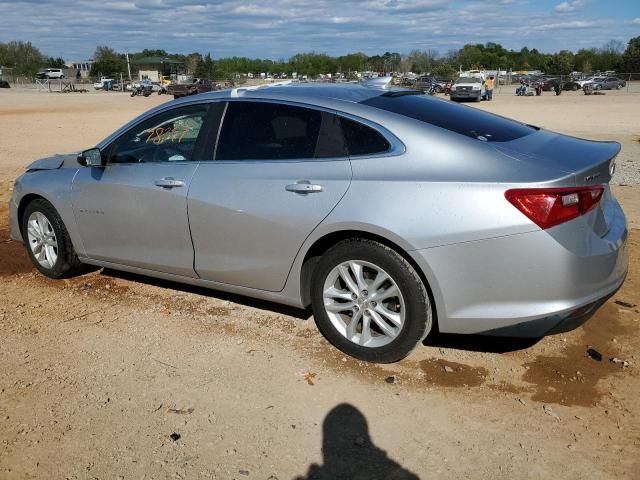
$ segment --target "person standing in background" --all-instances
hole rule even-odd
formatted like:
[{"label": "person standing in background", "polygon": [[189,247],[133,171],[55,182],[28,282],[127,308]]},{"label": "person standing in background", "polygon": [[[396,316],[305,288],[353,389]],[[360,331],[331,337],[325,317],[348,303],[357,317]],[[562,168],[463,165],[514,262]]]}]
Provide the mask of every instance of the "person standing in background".
[{"label": "person standing in background", "polygon": [[491,76],[485,81],[485,97],[488,101],[492,100],[492,97],[494,85],[494,78],[495,77]]}]

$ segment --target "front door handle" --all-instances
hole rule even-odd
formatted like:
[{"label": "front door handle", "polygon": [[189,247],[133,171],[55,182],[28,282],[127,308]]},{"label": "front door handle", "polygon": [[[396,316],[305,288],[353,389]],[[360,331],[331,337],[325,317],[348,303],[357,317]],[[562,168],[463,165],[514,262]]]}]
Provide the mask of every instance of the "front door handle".
[{"label": "front door handle", "polygon": [[322,192],[324,190],[322,185],[312,184],[307,181],[301,181],[296,183],[288,185],[285,188],[286,190],[291,192],[303,194],[314,193]]},{"label": "front door handle", "polygon": [[172,177],[165,177],[155,181],[154,184],[159,187],[167,188],[182,187],[185,185],[185,182],[181,180],[177,180]]}]

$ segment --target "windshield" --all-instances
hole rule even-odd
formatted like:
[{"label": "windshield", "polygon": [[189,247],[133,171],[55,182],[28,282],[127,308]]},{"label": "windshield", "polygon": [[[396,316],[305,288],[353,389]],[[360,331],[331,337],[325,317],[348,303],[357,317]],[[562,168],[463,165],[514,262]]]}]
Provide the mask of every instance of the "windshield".
[{"label": "windshield", "polygon": [[396,95],[388,93],[362,101],[362,104],[398,114],[438,127],[479,140],[489,142],[505,142],[517,139],[533,133],[537,130],[522,123],[476,109],[423,95]]},{"label": "windshield", "polygon": [[482,79],[478,77],[461,77],[457,79],[455,83],[457,84],[462,83],[482,83]]}]

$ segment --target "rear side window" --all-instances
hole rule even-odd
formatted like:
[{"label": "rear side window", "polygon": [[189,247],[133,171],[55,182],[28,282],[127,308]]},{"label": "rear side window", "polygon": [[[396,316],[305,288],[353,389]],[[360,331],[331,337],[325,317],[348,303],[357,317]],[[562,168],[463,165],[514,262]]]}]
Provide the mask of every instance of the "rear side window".
[{"label": "rear side window", "polygon": [[520,138],[535,132],[535,128],[513,120],[447,101],[430,98],[424,95],[398,95],[395,91],[365,100],[362,104],[377,108],[405,116],[476,139],[489,142],[506,142]]},{"label": "rear side window", "polygon": [[316,152],[322,120],[321,111],[281,104],[260,102],[230,102],[226,111],[217,147],[216,159],[223,160],[274,160],[316,158]]},{"label": "rear side window", "polygon": [[389,142],[377,131],[370,127],[355,121],[340,116],[340,121],[348,154],[352,156],[359,155],[377,154],[385,152],[389,150],[390,146]]}]

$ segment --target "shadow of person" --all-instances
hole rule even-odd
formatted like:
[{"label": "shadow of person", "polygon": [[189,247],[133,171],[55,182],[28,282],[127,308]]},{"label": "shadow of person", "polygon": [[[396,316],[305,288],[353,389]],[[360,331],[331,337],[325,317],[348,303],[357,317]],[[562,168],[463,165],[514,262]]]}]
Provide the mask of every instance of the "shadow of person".
[{"label": "shadow of person", "polygon": [[386,452],[374,446],[369,435],[367,420],[357,408],[349,404],[340,404],[332,409],[325,418],[323,425],[323,465],[311,464],[306,475],[294,478],[297,480],[418,480],[418,476],[405,469],[387,456]]}]

